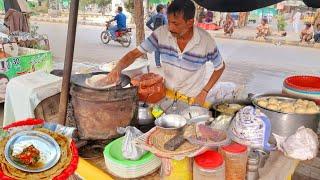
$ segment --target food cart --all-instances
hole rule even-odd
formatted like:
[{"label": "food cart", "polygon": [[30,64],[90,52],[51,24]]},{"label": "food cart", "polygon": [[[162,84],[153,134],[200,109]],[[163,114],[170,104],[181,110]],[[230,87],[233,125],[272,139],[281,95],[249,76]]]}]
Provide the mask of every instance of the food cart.
[{"label": "food cart", "polygon": [[[142,148],[149,151],[155,155],[146,154],[142,159],[143,163],[134,161],[134,163],[123,157],[124,154],[120,151],[124,138],[116,140],[106,146],[104,154],[105,157],[92,159],[90,165],[82,159],[79,160],[79,164],[76,173],[84,179],[106,179],[115,177],[109,171],[114,167],[122,170],[122,174],[135,176],[135,170],[147,170],[151,172],[142,178],[147,179],[160,179],[159,170],[150,168],[155,164],[159,165],[159,159],[156,159],[154,155],[162,157],[162,171],[161,176],[168,177],[174,175],[170,178],[179,177],[187,177],[181,179],[192,179],[192,171],[197,173],[200,177],[203,172],[203,168],[212,170],[210,175],[214,175],[218,174],[222,176],[226,168],[226,174],[237,175],[241,175],[236,177],[244,178],[247,166],[247,159],[251,159],[248,168],[253,171],[252,175],[256,178],[256,171],[259,166],[257,162],[257,154],[261,152],[254,152],[252,156],[248,156],[249,150],[246,145],[234,144],[224,146],[227,142],[226,132],[208,130],[202,123],[191,128],[191,132],[198,129],[203,138],[206,133],[212,134],[221,134],[218,139],[205,146],[223,146],[219,150],[219,156],[216,151],[208,151],[201,156],[196,158],[195,162],[197,163],[196,169],[192,170],[192,160],[188,157],[193,157],[204,152],[206,149],[201,146],[199,139],[195,138],[195,134],[191,133],[187,142],[178,147],[169,145],[173,150],[168,150],[166,143],[179,134],[179,129],[186,124],[186,120],[182,118],[180,123],[175,127],[165,127],[161,124],[167,120],[162,118],[155,128],[141,136],[136,141],[137,145]],[[68,108],[71,75],[77,18],[79,1],[73,0],[71,3],[66,55],[63,78],[62,90],[60,98],[60,116],[58,120],[60,124],[66,124],[66,119]],[[71,88],[71,92],[79,98],[79,102],[72,102],[81,105],[90,102],[94,99],[103,104],[105,99],[101,101],[100,94],[84,89],[83,80],[89,76],[81,75],[74,79]],[[280,161],[277,167],[282,167],[281,161],[286,162],[288,165],[284,177],[291,176],[292,170],[297,166],[297,161],[284,157],[281,153],[270,155],[271,159]],[[93,129],[86,129],[92,124],[88,123],[83,123],[82,135],[88,135],[85,131],[90,130],[92,135],[89,139],[96,135]],[[78,116],[85,119],[88,114],[92,117],[92,112],[88,113],[84,106],[82,112],[78,112]],[[203,159],[207,159],[207,156],[216,156],[219,161],[214,160],[208,164],[203,162]],[[263,100],[271,103],[273,97],[264,97],[267,99],[256,99],[257,104]],[[232,10],[225,8],[220,4],[218,10],[236,11],[236,9]],[[278,1],[271,1],[268,3],[263,3],[259,6],[266,6]],[[97,109],[95,115],[98,120],[101,109]],[[124,111],[128,109],[122,104],[118,108]],[[92,165],[93,163],[100,168],[108,170],[106,172],[98,169]],[[123,99],[128,94],[116,94]],[[262,152],[260,157],[267,156],[267,152]],[[225,158],[226,164],[221,161],[221,155]],[[265,165],[268,167],[273,165],[271,161]],[[263,173],[268,177],[270,169]],[[126,173],[128,169],[128,164],[133,168]],[[188,111],[187,116],[192,117],[192,113]],[[232,161],[232,157],[236,157],[236,162]],[[227,170],[234,170],[238,173],[233,173]],[[144,162],[151,162],[149,167]],[[292,103],[298,103],[297,100],[292,100]],[[107,136],[111,134],[102,134],[102,136]],[[265,103],[262,107],[270,105]],[[216,142],[225,143],[217,145]],[[204,4],[202,0],[202,5],[206,5],[209,1]],[[136,91],[131,86],[131,91]],[[96,131],[101,131],[100,126]],[[87,106],[92,108],[91,103]],[[113,129],[111,136],[115,133]],[[127,125],[129,122],[122,122]],[[220,107],[215,107],[218,111]],[[277,171],[273,175],[281,172]],[[213,11],[218,9],[211,8]],[[276,99],[279,104],[280,100]],[[113,108],[110,104],[108,107]],[[254,8],[258,8],[255,4]],[[109,153],[113,153],[111,157]],[[237,167],[237,163],[241,165]],[[231,113],[228,110],[227,114]],[[133,116],[131,111],[130,116]],[[179,118],[173,117],[177,120]]]}]

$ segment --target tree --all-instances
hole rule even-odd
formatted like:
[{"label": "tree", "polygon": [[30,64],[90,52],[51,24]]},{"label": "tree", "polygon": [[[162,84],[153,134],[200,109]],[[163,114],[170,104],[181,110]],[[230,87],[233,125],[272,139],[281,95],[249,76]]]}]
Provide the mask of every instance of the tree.
[{"label": "tree", "polygon": [[280,13],[276,16],[277,20],[277,27],[278,31],[281,31],[279,32],[284,31],[285,31],[285,29],[287,25],[284,15],[281,13]]},{"label": "tree", "polygon": [[80,0],[79,5],[79,9],[83,11],[85,11],[85,7],[90,4],[94,4],[94,0]]},{"label": "tree", "polygon": [[[145,39],[144,22],[144,15],[143,0],[134,0],[134,19],[136,27],[136,44],[137,46],[141,44],[144,40]],[[145,58],[147,58],[146,54],[144,57]]]},{"label": "tree", "polygon": [[84,11],[86,6],[92,4],[96,4],[100,7],[98,8],[101,8],[102,15],[106,14],[105,13],[106,8],[110,3],[111,5],[112,0],[80,0],[80,8],[83,12]]},{"label": "tree", "polygon": [[250,12],[240,12],[239,15],[239,27],[245,27],[247,24],[249,13]]},{"label": "tree", "polygon": [[94,0],[96,3],[101,9],[102,15],[105,15],[105,12],[108,5],[112,3],[112,0]]},{"label": "tree", "polygon": [[127,0],[124,2],[124,6],[127,11],[132,14],[133,17],[134,15],[134,0]]}]

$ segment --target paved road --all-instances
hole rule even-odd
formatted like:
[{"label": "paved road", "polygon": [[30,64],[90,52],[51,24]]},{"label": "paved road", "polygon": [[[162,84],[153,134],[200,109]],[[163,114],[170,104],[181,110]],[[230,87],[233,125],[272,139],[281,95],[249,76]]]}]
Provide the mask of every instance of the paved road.
[{"label": "paved road", "polygon": [[[282,68],[298,70],[310,69],[313,70],[319,69],[320,65],[319,54],[320,50],[316,49],[290,46],[278,46],[271,44],[255,42],[221,39],[216,39],[218,45],[224,58],[229,62],[239,62],[243,61],[266,66],[274,66]],[[123,48],[118,44],[113,42],[109,45],[103,45],[100,41],[100,34],[104,27],[81,26],[78,26],[75,51],[75,59],[82,62],[89,61],[100,63],[102,62],[120,58],[124,53],[135,47],[133,45],[128,48]],[[39,23],[40,28],[38,32],[48,34],[50,41],[52,50],[56,59],[60,60],[64,59],[65,45],[67,33],[67,24],[49,24]]]},{"label": "paved road", "polygon": [[[227,64],[226,72],[222,79],[229,81],[234,81],[239,84],[245,84],[249,86],[249,91],[261,92],[264,91],[279,90],[284,77],[290,74],[304,73],[311,74],[320,74],[320,60],[319,58],[320,50],[318,49],[290,46],[278,46],[271,44],[255,42],[223,39],[215,39],[218,45],[222,55]],[[133,44],[128,48],[123,48],[118,44],[113,42],[109,45],[103,45],[100,41],[100,34],[104,27],[81,26],[78,26],[75,50],[75,62],[81,62],[94,63],[99,64],[120,58],[128,51],[134,48]],[[57,24],[37,23],[40,27],[38,32],[48,34],[53,54],[56,61],[62,61],[64,58],[67,30],[67,25],[63,24]],[[151,60],[154,56],[149,56]]]}]

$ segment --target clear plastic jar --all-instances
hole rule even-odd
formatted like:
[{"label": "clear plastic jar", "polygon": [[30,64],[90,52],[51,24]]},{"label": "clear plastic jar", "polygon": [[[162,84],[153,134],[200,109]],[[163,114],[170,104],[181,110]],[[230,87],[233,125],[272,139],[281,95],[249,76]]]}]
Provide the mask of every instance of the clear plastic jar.
[{"label": "clear plastic jar", "polygon": [[225,178],[225,166],[222,155],[215,151],[209,150],[202,154],[196,157],[195,157],[193,165],[193,180],[224,180]]},{"label": "clear plastic jar", "polygon": [[221,147],[220,151],[224,158],[225,162],[226,176],[225,176],[227,180],[244,180],[246,176],[246,171],[247,161],[248,157],[247,146],[235,143],[229,145]]}]

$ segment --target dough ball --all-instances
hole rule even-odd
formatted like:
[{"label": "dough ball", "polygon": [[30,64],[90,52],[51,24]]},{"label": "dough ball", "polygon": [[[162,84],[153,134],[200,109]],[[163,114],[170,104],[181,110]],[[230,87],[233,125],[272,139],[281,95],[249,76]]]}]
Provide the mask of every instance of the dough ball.
[{"label": "dough ball", "polygon": [[298,99],[296,102],[296,104],[301,104],[299,105],[307,106],[310,101],[306,100]]},{"label": "dough ball", "polygon": [[304,101],[302,99],[298,99],[296,102],[296,104],[304,104]]},{"label": "dough ball", "polygon": [[283,107],[285,108],[281,108],[280,111],[284,113],[294,113],[295,111],[296,110],[292,107]]},{"label": "dough ball", "polygon": [[278,100],[276,98],[272,97],[273,98],[269,98],[268,102],[269,100],[269,104],[278,104]]},{"label": "dough ball", "polygon": [[306,113],[311,114],[315,114],[319,112],[315,107],[311,107],[313,108],[308,108],[306,109]]},{"label": "dough ball", "polygon": [[276,111],[280,109],[279,108],[276,104],[269,104],[267,107],[267,109]]},{"label": "dough ball", "polygon": [[293,104],[288,102],[282,102],[284,103],[280,103],[279,107],[280,105],[280,109],[281,108],[293,107]]},{"label": "dough ball", "polygon": [[309,101],[307,107],[310,108],[308,107],[313,107],[317,106],[315,102],[311,101]]},{"label": "dough ball", "polygon": [[306,108],[300,107],[299,107],[295,109],[295,113],[301,114],[306,113]]},{"label": "dough ball", "polygon": [[295,103],[294,106],[294,108],[307,108],[307,106],[301,103]]},{"label": "dough ball", "polygon": [[257,103],[259,106],[264,107],[264,108],[268,106],[268,101],[266,100],[259,100]]}]

